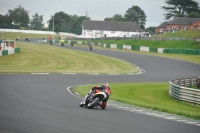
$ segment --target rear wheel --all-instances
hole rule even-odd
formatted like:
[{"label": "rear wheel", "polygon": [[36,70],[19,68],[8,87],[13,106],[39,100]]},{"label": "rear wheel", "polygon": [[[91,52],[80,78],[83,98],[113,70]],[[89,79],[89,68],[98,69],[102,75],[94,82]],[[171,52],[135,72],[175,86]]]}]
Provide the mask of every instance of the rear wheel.
[{"label": "rear wheel", "polygon": [[98,97],[96,97],[92,102],[87,105],[87,108],[90,109],[94,108],[100,101],[100,98]]},{"label": "rear wheel", "polygon": [[102,107],[100,108],[105,109],[107,107]]}]

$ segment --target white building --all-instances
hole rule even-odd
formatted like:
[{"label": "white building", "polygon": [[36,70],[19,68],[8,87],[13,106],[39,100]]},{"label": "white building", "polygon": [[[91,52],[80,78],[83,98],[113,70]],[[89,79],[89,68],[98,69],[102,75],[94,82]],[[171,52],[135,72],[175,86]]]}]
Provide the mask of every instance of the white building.
[{"label": "white building", "polygon": [[83,20],[82,31],[82,36],[89,38],[93,38],[108,37],[130,37],[134,35],[138,35],[143,33],[144,31],[144,30],[140,28],[138,24],[136,22],[132,22],[116,21],[101,21],[87,20]]}]

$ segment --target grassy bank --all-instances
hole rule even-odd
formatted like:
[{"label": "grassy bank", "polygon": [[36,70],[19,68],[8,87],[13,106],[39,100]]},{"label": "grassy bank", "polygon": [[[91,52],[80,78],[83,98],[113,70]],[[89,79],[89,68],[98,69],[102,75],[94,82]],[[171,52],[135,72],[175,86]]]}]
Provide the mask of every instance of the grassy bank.
[{"label": "grassy bank", "polygon": [[192,40],[162,40],[164,41],[160,40],[94,40],[97,42],[102,42],[110,44],[120,44],[127,45],[125,44],[129,45],[140,46],[145,46],[155,48],[172,48],[183,49],[187,49],[200,50],[200,42]]},{"label": "grassy bank", "polygon": [[[111,99],[130,104],[148,108],[161,111],[184,116],[196,119],[200,119],[200,106],[195,105],[177,100],[170,96],[168,92],[168,83],[111,83],[112,94],[110,98]],[[97,85],[87,85],[85,86],[80,86],[75,88],[75,91],[84,96],[89,92],[91,87],[95,86]]]},{"label": "grassy bank", "polygon": [[157,34],[153,36],[155,37],[179,37],[194,38],[200,38],[200,30],[183,30],[185,31],[179,30],[181,31],[175,31],[174,33],[170,32],[161,34]]},{"label": "grassy bank", "polygon": [[47,45],[36,44],[19,42],[16,47],[20,47],[21,51],[22,52],[12,55],[4,56],[0,56],[0,73],[30,73],[39,72],[60,73],[134,73],[138,72],[138,70],[134,65],[124,61],[115,58],[104,56],[99,55],[88,52],[85,52],[54,47]]},{"label": "grassy bank", "polygon": [[[32,38],[36,38],[40,39],[44,38],[48,39],[50,34],[42,34],[28,33],[14,32],[3,32],[3,35],[1,32],[0,36],[0,40],[5,40],[3,39],[8,40],[15,40],[19,35],[19,39],[22,39],[23,40],[28,37]],[[57,35],[54,35],[54,38],[58,39],[59,35],[55,34]]]},{"label": "grassy bank", "polygon": [[[124,52],[135,53],[144,55],[155,56],[170,58],[176,59],[183,60],[195,63],[200,64],[200,55],[196,55],[180,54],[171,54],[165,53],[159,54],[161,53],[147,52],[142,52],[133,50],[129,50],[115,49],[105,48],[98,46],[93,46],[95,50],[96,49],[101,49],[108,50],[117,51]],[[84,47],[89,47],[86,45],[78,44],[74,44],[77,46]]]}]

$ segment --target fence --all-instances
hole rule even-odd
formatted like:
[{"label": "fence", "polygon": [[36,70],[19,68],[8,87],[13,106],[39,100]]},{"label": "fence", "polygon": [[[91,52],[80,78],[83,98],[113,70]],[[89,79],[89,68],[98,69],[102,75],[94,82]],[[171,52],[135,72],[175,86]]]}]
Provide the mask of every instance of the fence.
[{"label": "fence", "polygon": [[200,41],[200,39],[198,38],[190,38],[174,37],[151,37],[145,36],[141,37],[137,36],[132,36],[134,37],[109,37],[93,38],[80,38],[78,37],[74,39],[79,40],[163,40],[161,41],[168,40],[193,40]]},{"label": "fence", "polygon": [[197,40],[198,42],[198,38],[188,38],[174,37],[155,37],[141,36],[143,37],[138,36],[134,36],[132,37],[104,37],[100,39],[103,40]]},{"label": "fence", "polygon": [[179,79],[173,80],[169,82],[169,94],[173,97],[180,100],[190,102],[196,104],[200,104],[200,90],[196,89],[189,88],[187,87],[191,87],[198,84],[198,78],[196,77],[192,77],[194,78],[189,78]]}]

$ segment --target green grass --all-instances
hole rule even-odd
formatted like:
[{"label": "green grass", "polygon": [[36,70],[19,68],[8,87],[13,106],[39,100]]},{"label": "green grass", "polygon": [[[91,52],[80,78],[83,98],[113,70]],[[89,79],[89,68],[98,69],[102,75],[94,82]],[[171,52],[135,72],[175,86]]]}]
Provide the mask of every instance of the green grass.
[{"label": "green grass", "polygon": [[160,40],[95,40],[95,42],[100,42],[104,43],[102,42],[109,44],[117,44],[128,45],[141,46],[145,46],[155,48],[172,48],[183,49],[187,49],[200,50],[200,42],[192,40],[162,40],[164,41]]},{"label": "green grass", "polygon": [[[3,39],[8,40],[15,40],[19,35],[19,39],[20,39],[24,40],[25,38],[30,37],[32,39],[33,38],[37,38],[41,39],[44,38],[48,39],[50,34],[40,34],[28,33],[14,32],[3,32],[3,35],[1,32],[0,36],[0,40],[5,40]],[[54,38],[58,38],[60,36],[56,34],[55,36],[54,34]]]},{"label": "green grass", "polygon": [[[165,53],[159,54],[161,53],[146,52],[142,52],[133,50],[129,50],[115,49],[105,48],[98,46],[93,46],[95,50],[96,49],[102,49],[106,50],[119,51],[124,52],[135,53],[144,55],[155,56],[170,58],[176,59],[183,60],[195,63],[200,64],[200,55],[196,55],[180,54],[169,54]],[[89,47],[85,45],[75,44],[76,46],[85,47]]]},{"label": "green grass", "polygon": [[16,54],[5,56],[0,56],[0,73],[33,73],[37,72],[52,73],[134,73],[138,72],[138,70],[134,65],[119,59],[114,58],[100,55],[91,53],[89,52],[85,52],[54,47],[47,45],[45,45],[29,43],[18,42],[16,47],[20,47],[21,52]]},{"label": "green grass", "polygon": [[152,37],[179,37],[194,38],[200,38],[200,30],[186,30],[182,31],[183,30],[179,31],[175,31],[174,33],[170,32],[161,34],[157,34]]},{"label": "green grass", "polygon": [[[102,42],[110,44],[124,44],[138,46],[144,46],[156,48],[172,48],[183,49],[187,49],[200,50],[200,42],[199,42],[195,40],[137,40],[131,39],[133,40],[93,40],[96,42]],[[173,34],[172,32],[160,34],[155,35],[152,37],[167,37],[180,38],[178,37],[185,38],[200,38],[200,30],[186,30],[184,31],[177,31]]]},{"label": "green grass", "polygon": [[[200,119],[200,106],[192,104],[186,102],[182,102],[176,99],[169,95],[168,90],[169,83],[110,83],[112,94],[110,98],[111,99],[122,102],[138,106],[149,108],[155,110],[157,110],[170,113],[184,116],[196,119]],[[94,85],[89,85],[76,87],[74,90],[80,94],[80,95],[85,96],[90,90],[93,86],[96,86],[96,84]]]},{"label": "green grass", "polygon": [[197,85],[193,86],[191,88],[200,90],[200,88],[197,87]]}]

